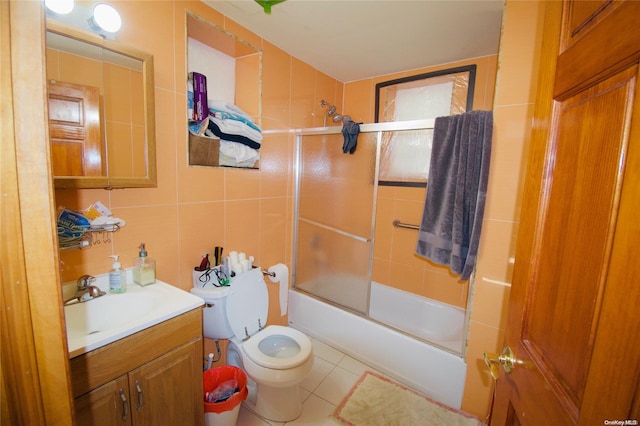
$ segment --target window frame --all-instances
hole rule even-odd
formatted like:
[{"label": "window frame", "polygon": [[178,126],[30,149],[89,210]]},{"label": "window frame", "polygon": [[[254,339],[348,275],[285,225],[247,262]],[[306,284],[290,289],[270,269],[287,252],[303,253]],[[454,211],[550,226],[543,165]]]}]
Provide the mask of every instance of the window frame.
[{"label": "window frame", "polygon": [[[468,82],[465,111],[472,111],[473,103],[477,65],[475,64],[449,68],[421,74],[394,79],[375,84],[375,122],[380,123],[381,99],[380,100],[381,89],[391,86],[422,80],[427,80],[432,78],[461,73],[468,72]],[[377,183],[381,186],[421,187],[426,187],[428,182],[405,181],[385,180],[381,180]]]}]

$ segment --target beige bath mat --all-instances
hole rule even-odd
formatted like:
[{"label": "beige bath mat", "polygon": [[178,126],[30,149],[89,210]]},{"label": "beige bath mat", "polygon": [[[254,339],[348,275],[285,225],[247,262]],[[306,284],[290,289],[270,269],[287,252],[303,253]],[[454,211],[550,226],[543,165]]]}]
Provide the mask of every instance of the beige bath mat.
[{"label": "beige bath mat", "polygon": [[332,416],[343,424],[353,426],[481,426],[482,424],[478,419],[460,411],[452,409],[430,399],[396,382],[372,372],[367,371],[361,377],[335,411]]}]

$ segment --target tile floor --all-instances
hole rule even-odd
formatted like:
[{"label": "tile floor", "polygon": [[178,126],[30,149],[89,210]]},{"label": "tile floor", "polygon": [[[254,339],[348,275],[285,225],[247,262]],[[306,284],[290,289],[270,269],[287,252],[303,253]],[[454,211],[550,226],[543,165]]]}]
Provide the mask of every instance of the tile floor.
[{"label": "tile floor", "polygon": [[[339,424],[330,417],[336,407],[347,394],[365,370],[375,370],[359,361],[311,337],[315,359],[312,371],[300,384],[301,395],[303,402],[303,413],[298,419],[286,423],[287,426],[300,425],[325,426],[335,426]],[[241,407],[236,426],[280,426],[286,424],[278,422],[268,422],[256,416],[245,408]]]}]

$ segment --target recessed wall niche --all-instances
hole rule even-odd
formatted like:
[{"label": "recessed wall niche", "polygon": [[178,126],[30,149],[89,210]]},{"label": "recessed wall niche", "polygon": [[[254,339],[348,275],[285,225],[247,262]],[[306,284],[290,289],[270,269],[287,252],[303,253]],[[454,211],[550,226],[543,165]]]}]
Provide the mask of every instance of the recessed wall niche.
[{"label": "recessed wall niche", "polygon": [[[194,73],[202,75],[206,78],[206,96],[208,107],[204,108],[207,119],[194,120],[192,110],[195,105],[189,104],[187,116],[189,123],[188,161],[190,166],[259,168],[260,149],[262,140],[261,127],[261,99],[262,51],[245,40],[189,12],[186,17],[187,35],[187,91],[190,99],[194,89]],[[192,100],[196,101],[197,93]]]}]

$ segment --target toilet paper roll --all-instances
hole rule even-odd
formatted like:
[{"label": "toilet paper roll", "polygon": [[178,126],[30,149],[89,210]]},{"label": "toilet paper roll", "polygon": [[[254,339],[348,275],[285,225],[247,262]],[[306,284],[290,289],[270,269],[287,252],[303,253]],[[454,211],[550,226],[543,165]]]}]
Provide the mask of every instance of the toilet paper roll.
[{"label": "toilet paper roll", "polygon": [[268,271],[276,276],[269,276],[270,281],[275,283],[279,283],[279,299],[281,311],[281,316],[285,315],[287,311],[288,295],[289,286],[288,283],[288,268],[285,264],[279,263],[268,268]]}]

